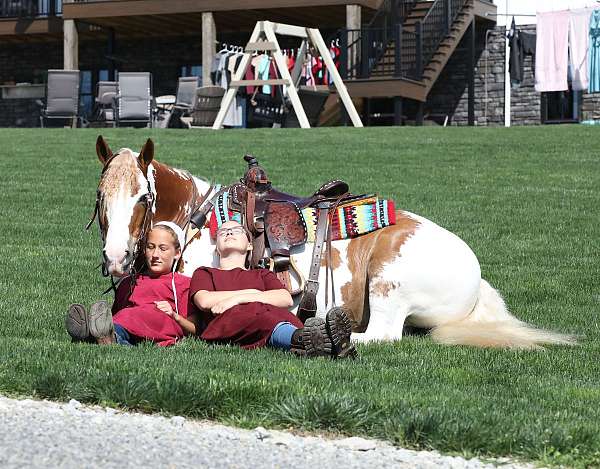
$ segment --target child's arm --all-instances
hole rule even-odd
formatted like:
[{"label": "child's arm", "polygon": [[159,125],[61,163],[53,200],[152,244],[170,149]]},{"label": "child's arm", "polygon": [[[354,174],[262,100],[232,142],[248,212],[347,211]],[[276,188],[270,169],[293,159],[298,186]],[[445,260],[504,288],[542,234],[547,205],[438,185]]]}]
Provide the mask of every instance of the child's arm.
[{"label": "child's arm", "polygon": [[289,292],[285,289],[276,289],[274,290],[260,291],[249,293],[240,293],[230,297],[212,306],[210,311],[214,314],[220,314],[233,307],[239,304],[255,302],[259,302],[283,308],[288,308],[293,305],[293,301]]},{"label": "child's arm", "polygon": [[[198,308],[206,310],[211,310],[213,306],[231,298],[240,295],[248,294],[263,293],[259,290],[253,289],[246,289],[244,290],[220,291],[214,291],[200,290],[196,292],[192,299],[194,303]],[[256,302],[261,300],[252,300]]]},{"label": "child's arm", "polygon": [[187,318],[175,313],[172,308],[168,301],[156,301],[155,303],[156,307],[167,315],[175,320],[179,324],[186,334],[190,334],[195,335],[197,330],[196,325],[196,321],[197,319],[194,313],[190,314]]}]

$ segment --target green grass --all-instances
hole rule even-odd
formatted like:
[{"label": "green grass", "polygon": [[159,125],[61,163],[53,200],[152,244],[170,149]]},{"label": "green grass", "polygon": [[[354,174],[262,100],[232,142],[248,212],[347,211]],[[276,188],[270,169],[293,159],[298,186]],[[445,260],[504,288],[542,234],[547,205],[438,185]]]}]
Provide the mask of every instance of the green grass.
[{"label": "green grass", "polygon": [[304,361],[272,350],[247,351],[226,347],[209,347],[194,339],[167,350],[145,345],[133,349],[70,344],[62,322],[69,302],[94,302],[107,285],[97,268],[101,248],[96,230],[83,231],[93,206],[100,165],[95,156],[95,130],[0,130],[1,189],[0,194],[0,293],[0,392],[11,395],[67,399],[211,419],[246,427],[259,425],[380,437],[402,445],[470,455],[515,457],[578,467],[600,467],[600,336],[597,317],[600,304],[599,206],[600,168],[600,129],[580,126],[553,127],[496,129],[392,128],[206,132],[113,129],[103,132],[114,150],[124,145],[138,150],[149,135],[155,140],[157,159],[219,182],[231,182],[242,175],[244,152],[256,154],[278,186],[288,191],[308,194],[327,178],[345,178],[355,192],[375,191],[396,201],[398,206],[425,216],[461,236],[478,255],[484,277],[501,291],[514,314],[536,325],[584,336],[577,348],[554,347],[542,352],[489,350],[434,345],[428,338],[409,337],[395,344],[360,346],[361,359],[353,362]]}]

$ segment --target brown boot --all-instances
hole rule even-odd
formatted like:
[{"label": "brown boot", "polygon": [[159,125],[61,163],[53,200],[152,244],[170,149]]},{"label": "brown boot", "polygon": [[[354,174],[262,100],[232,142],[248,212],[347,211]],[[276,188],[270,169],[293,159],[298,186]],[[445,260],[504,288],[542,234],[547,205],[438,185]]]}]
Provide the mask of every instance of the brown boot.
[{"label": "brown boot", "polygon": [[333,356],[336,358],[357,358],[358,354],[356,348],[350,341],[351,332],[352,328],[350,319],[342,307],[334,307],[326,314],[326,329],[332,343]]},{"label": "brown boot", "polygon": [[325,321],[321,318],[313,317],[306,320],[303,328],[296,330],[292,336],[290,351],[296,355],[306,357],[314,357],[321,356],[332,357],[332,343],[327,331]]},{"label": "brown boot", "polygon": [[71,304],[68,309],[65,321],[65,325],[68,333],[74,342],[78,342],[87,341],[90,337],[89,329],[88,327],[87,312],[84,306],[80,304]]},{"label": "brown boot", "polygon": [[99,301],[91,305],[88,317],[88,324],[90,335],[95,338],[97,343],[103,345],[108,345],[116,343],[114,332],[114,327],[112,319],[112,314],[106,302],[104,301]]}]

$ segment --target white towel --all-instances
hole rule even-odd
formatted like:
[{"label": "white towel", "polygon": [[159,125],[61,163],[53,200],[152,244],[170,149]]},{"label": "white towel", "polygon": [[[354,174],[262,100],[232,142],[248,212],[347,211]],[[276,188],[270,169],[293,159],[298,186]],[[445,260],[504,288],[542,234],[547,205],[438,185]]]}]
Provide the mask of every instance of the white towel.
[{"label": "white towel", "polygon": [[567,72],[568,66],[568,36],[570,11],[562,11],[537,13],[535,89],[539,92],[568,90]]},{"label": "white towel", "polygon": [[584,9],[570,11],[569,24],[570,62],[572,73],[572,90],[587,90],[589,82],[588,73],[589,26],[592,9]]}]

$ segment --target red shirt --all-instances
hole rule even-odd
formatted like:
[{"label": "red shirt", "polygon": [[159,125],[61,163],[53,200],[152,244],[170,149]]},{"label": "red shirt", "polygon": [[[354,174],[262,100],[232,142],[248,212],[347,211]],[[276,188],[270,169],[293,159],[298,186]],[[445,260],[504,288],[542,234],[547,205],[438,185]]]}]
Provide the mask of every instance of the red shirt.
[{"label": "red shirt", "polygon": [[[204,322],[205,327],[200,337],[205,340],[211,342],[235,344],[247,349],[265,346],[275,326],[281,322],[288,322],[299,328],[303,327],[302,322],[293,314],[286,309],[259,302],[252,302],[234,306],[218,316],[208,311],[201,310],[194,305],[190,305],[190,315],[193,311]],[[226,291],[252,289],[263,291],[281,289],[285,288],[273,273],[267,269],[246,270],[239,268],[224,270],[207,267],[200,267],[194,272],[190,287],[190,300],[199,290],[214,291]]]},{"label": "red shirt", "polygon": [[[129,296],[131,277],[126,277],[118,287],[112,309],[113,315],[113,322],[120,325],[133,335],[156,343],[161,346],[171,345],[184,336],[182,328],[171,318],[157,308],[154,302],[165,300],[169,302],[175,312],[175,304],[171,281],[172,274],[168,273],[154,278],[145,274],[137,275],[135,287]],[[188,317],[188,307],[190,278],[175,272],[175,285],[177,293],[179,315]]]}]

